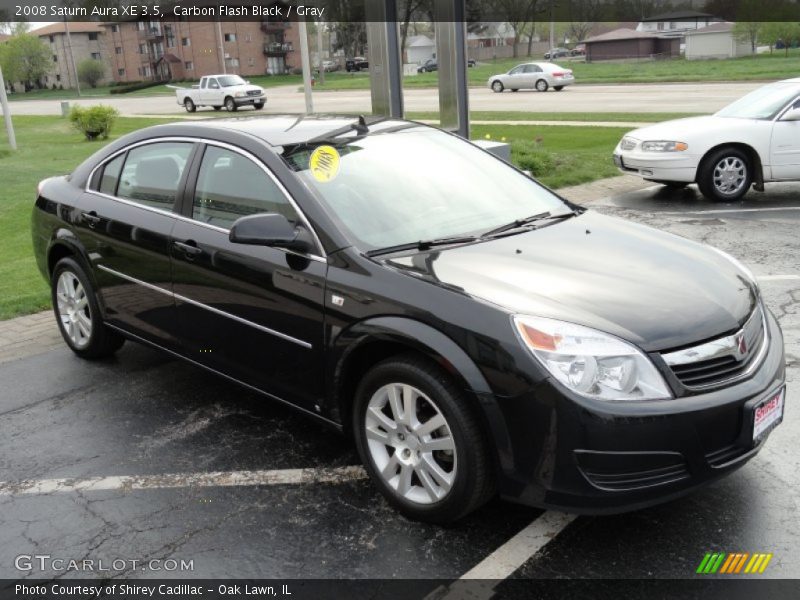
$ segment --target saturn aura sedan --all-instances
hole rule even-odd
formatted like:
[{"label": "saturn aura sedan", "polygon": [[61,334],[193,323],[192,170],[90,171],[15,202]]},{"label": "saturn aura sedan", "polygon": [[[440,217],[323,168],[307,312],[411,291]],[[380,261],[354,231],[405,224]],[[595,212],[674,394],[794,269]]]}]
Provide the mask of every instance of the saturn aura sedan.
[{"label": "saturn aura sedan", "polygon": [[488,81],[488,85],[495,93],[500,93],[507,89],[515,92],[521,89],[534,89],[540,92],[545,92],[552,87],[556,91],[562,91],[564,87],[573,84],[575,80],[572,70],[564,68],[552,63],[540,63],[532,62],[518,65],[506,73],[491,76]]},{"label": "saturn aura sedan", "polygon": [[614,161],[621,171],[675,188],[682,188],[695,181],[704,196],[711,200],[727,202],[739,200],[752,188],[763,192],[765,182],[800,181],[800,77],[767,85],[748,94],[713,115],[674,120],[632,131],[623,137],[614,151]]},{"label": "saturn aura sedan", "polygon": [[751,273],[731,256],[708,246],[573,205],[501,159],[454,135],[417,123],[394,119],[269,117],[162,124],[124,136],[99,151],[69,174],[40,182],[31,228],[38,267],[51,286],[56,322],[70,350],[87,360],[110,356],[127,340],[144,343],[294,408],[352,437],[372,482],[391,504],[411,518],[434,522],[455,521],[495,495],[526,504],[586,513],[625,511],[674,498],[735,470],[755,455],[783,416],[785,371],[782,334]]}]

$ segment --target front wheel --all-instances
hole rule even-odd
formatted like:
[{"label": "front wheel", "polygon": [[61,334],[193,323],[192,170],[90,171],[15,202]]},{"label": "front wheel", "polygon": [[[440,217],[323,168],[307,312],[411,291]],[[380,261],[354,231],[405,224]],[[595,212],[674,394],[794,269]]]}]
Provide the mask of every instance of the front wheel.
[{"label": "front wheel", "polygon": [[196,106],[194,102],[193,102],[191,98],[186,98],[184,101],[184,105],[185,109],[188,113],[192,113],[196,112]]},{"label": "front wheel", "polygon": [[237,106],[233,98],[231,97],[227,97],[224,102],[225,109],[229,112],[233,112],[237,110]]},{"label": "front wheel", "polygon": [[213,106],[213,109],[216,111],[220,111],[222,107],[220,106]]},{"label": "front wheel", "polygon": [[753,175],[749,157],[743,152],[735,148],[723,148],[708,156],[703,162],[699,170],[697,182],[700,190],[705,197],[714,201],[730,202],[738,200],[744,196],[752,183]]},{"label": "front wheel", "polygon": [[63,338],[72,351],[83,358],[92,359],[110,356],[120,348],[125,339],[102,323],[99,306],[91,282],[82,267],[74,259],[66,257],[60,260],[53,270],[51,281],[51,299],[58,325]]},{"label": "front wheel", "polygon": [[492,90],[496,93],[500,93],[504,91],[504,86],[502,82],[500,81],[494,81],[491,86]]},{"label": "front wheel", "polygon": [[369,371],[358,386],[353,414],[353,428],[359,453],[371,479],[388,501],[405,516],[415,520],[437,523],[453,522],[485,503],[494,494],[495,482],[491,467],[487,442],[478,420],[462,390],[435,366],[413,355],[387,359]]},{"label": "front wheel", "polygon": [[536,82],[535,87],[535,89],[540,92],[545,92],[549,89],[549,85],[546,80],[542,79],[540,79]]},{"label": "front wheel", "polygon": [[254,106],[255,110],[259,110],[263,109],[264,105],[264,103],[255,103]]}]

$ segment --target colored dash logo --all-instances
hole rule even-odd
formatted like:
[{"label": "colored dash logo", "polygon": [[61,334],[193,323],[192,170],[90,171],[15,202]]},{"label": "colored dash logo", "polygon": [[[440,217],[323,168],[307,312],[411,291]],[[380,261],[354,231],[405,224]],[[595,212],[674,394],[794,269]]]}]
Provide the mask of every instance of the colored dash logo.
[{"label": "colored dash logo", "polygon": [[759,574],[764,572],[773,556],[773,553],[720,553],[706,553],[696,571],[699,574]]}]

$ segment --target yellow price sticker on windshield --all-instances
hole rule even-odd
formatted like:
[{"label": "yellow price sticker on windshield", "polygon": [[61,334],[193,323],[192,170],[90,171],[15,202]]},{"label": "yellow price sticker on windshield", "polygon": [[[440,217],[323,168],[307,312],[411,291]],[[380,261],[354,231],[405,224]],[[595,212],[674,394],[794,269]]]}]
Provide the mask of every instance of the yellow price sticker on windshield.
[{"label": "yellow price sticker on windshield", "polygon": [[316,148],[311,155],[309,161],[309,168],[313,177],[318,181],[324,183],[332,181],[338,175],[340,164],[340,156],[337,150],[333,146],[324,145]]}]

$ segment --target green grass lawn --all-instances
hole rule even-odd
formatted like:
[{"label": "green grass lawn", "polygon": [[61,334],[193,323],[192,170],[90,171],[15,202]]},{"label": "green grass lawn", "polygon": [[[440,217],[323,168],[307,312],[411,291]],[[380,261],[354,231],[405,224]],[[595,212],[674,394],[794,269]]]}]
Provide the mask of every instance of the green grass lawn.
[{"label": "green grass lawn", "polygon": [[[470,111],[470,118],[474,121],[556,121],[589,122],[598,121],[603,122],[658,122],[700,115],[700,113],[657,112],[653,113],[581,113],[502,111]],[[439,120],[439,112],[406,112],[406,118],[414,120]]]},{"label": "green grass lawn", "polygon": [[[49,306],[49,290],[35,266],[30,235],[30,221],[37,183],[46,177],[68,173],[87,157],[102,147],[105,142],[88,142],[63,119],[56,117],[32,116],[15,116],[14,121],[18,144],[17,152],[10,151],[4,139],[0,144],[0,180],[3,184],[0,205],[0,275],[0,320],[45,309]],[[586,182],[618,174],[610,159],[611,152],[625,128],[610,128],[555,126],[520,126],[490,125],[473,127],[473,138],[504,139],[512,144],[512,159],[523,168],[531,170],[546,184],[554,188]],[[124,134],[149,125],[166,123],[165,119],[121,118],[116,123],[110,141]]]}]

